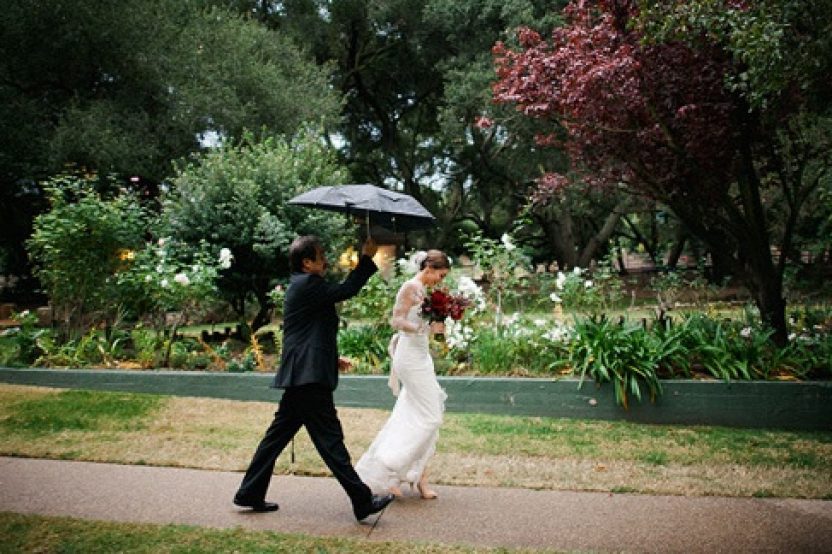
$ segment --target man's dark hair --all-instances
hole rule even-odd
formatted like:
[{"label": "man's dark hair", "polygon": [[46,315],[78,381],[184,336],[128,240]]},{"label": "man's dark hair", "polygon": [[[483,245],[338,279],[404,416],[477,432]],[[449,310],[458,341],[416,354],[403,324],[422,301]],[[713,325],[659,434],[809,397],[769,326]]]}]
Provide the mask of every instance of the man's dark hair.
[{"label": "man's dark hair", "polygon": [[289,248],[289,259],[291,271],[296,273],[303,271],[303,259],[316,260],[319,252],[323,250],[320,240],[316,235],[307,235],[296,238],[291,244]]}]

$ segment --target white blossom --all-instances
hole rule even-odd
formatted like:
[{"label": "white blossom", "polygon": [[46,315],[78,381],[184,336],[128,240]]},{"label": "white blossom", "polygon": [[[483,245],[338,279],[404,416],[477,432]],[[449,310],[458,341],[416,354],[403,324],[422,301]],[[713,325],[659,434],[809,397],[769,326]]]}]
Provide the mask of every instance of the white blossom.
[{"label": "white blossom", "polygon": [[501,241],[507,251],[511,251],[515,249],[517,247],[512,243],[511,238],[507,233],[504,233],[501,238]]},{"label": "white blossom", "polygon": [[751,327],[747,326],[740,331],[740,335],[745,338],[749,338],[751,336],[752,332],[752,331]]},{"label": "white blossom", "polygon": [[159,273],[163,273],[164,271],[164,266],[160,264],[156,266],[156,272]]},{"label": "white blossom", "polygon": [[230,268],[233,258],[231,251],[227,248],[221,248],[219,256],[219,264],[222,269],[226,269]]},{"label": "white blossom", "polygon": [[586,280],[584,283],[584,287],[587,289],[591,288],[593,285],[593,281],[591,280]]},{"label": "white blossom", "polygon": [[459,278],[458,289],[461,294],[473,302],[473,311],[484,311],[487,306],[484,293],[474,280],[467,276],[463,276]]},{"label": "white blossom", "polygon": [[559,271],[557,275],[556,282],[556,286],[558,290],[562,290],[564,286],[567,279],[566,275],[563,273]]},{"label": "white blossom", "polygon": [[572,330],[570,327],[560,324],[556,324],[553,328],[543,335],[545,339],[555,342],[568,342],[571,337]]},{"label": "white blossom", "polygon": [[157,242],[158,246],[160,247],[164,247],[166,242],[165,238],[159,238]]},{"label": "white blossom", "polygon": [[181,273],[177,273],[174,277],[174,281],[183,286],[186,286],[190,284],[190,280],[187,275],[183,272],[179,272]]},{"label": "white blossom", "polygon": [[449,348],[461,350],[467,349],[472,340],[474,340],[474,332],[472,328],[460,321],[449,320],[446,325],[446,342]]},{"label": "white blossom", "polygon": [[166,279],[162,279],[161,283],[160,281],[160,286],[163,288],[167,288],[169,284],[168,280]]},{"label": "white blossom", "polygon": [[573,270],[573,274],[576,276],[580,276],[582,273],[582,269],[579,267],[575,267]]},{"label": "white blossom", "polygon": [[555,293],[554,292],[550,294],[550,300],[556,303],[561,303],[562,301],[561,297]]},{"label": "white blossom", "polygon": [[145,282],[149,282],[152,281],[152,276],[150,275],[146,275],[145,280]]}]

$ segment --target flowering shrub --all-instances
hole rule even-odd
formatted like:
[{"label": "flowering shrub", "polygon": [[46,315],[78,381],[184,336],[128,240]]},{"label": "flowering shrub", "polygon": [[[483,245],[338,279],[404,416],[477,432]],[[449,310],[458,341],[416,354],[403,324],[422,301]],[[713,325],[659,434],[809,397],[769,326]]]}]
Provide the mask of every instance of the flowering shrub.
[{"label": "flowering shrub", "polygon": [[506,300],[518,299],[529,264],[527,258],[520,248],[515,245],[512,238],[509,234],[504,234],[499,241],[485,237],[480,234],[476,234],[469,237],[465,243],[465,247],[470,253],[473,261],[488,282],[487,297],[488,302],[494,306],[494,320],[498,328],[504,311],[503,306]]},{"label": "flowering shrub", "polygon": [[[220,269],[230,267],[233,257],[228,249],[221,249],[218,257],[211,255],[206,244],[197,249],[167,238],[161,238],[154,242],[147,243],[144,248],[133,254],[127,267],[117,275],[117,281],[126,305],[137,315],[150,317],[159,336],[168,336],[163,365],[167,365],[176,329],[194,315],[200,304],[214,297],[217,293],[216,282]],[[173,318],[168,317],[173,312]]]},{"label": "flowering shrub", "polygon": [[286,291],[287,285],[283,283],[278,283],[269,291],[268,295],[269,299],[274,306],[273,313],[274,316],[282,316]]},{"label": "flowering shrub", "polygon": [[559,271],[550,287],[549,299],[556,304],[566,306],[569,310],[594,314],[611,308],[619,302],[623,296],[621,279],[616,275],[609,262],[603,262],[591,271],[577,267],[567,272]]},{"label": "flowering shrub", "polygon": [[12,313],[12,319],[16,325],[5,330],[1,335],[6,338],[10,339],[14,347],[14,352],[9,354],[9,359],[1,363],[17,363],[28,365],[34,362],[42,352],[40,344],[41,340],[50,331],[37,327],[37,316],[26,309],[22,313]]}]

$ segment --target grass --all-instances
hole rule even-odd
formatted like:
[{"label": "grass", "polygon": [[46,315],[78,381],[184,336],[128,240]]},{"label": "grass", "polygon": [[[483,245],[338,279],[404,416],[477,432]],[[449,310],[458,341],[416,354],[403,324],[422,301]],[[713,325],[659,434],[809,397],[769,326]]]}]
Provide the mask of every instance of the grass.
[{"label": "grass", "polygon": [[[747,497],[763,494],[776,497],[832,498],[832,432],[794,432],[695,426],[658,426],[633,423],[448,413],[441,431],[437,453],[429,468],[433,479],[440,484],[570,490],[619,491],[659,494],[736,496]],[[275,409],[275,404],[104,392],[71,391],[0,384],[0,454],[5,455],[238,471],[244,470]],[[389,415],[382,410],[340,408],[339,413],[345,430],[347,445],[355,460],[361,455]],[[276,472],[306,475],[329,475],[304,430],[296,438],[294,465],[287,455],[279,457]]]},{"label": "grass", "polygon": [[58,395],[35,398],[18,403],[15,408],[14,413],[0,422],[0,430],[33,437],[39,437],[70,430],[89,431],[120,430],[125,431],[140,429],[146,416],[157,410],[163,404],[163,399],[157,396],[116,393],[104,395],[82,390],[69,390]]},{"label": "grass", "polygon": [[239,554],[273,552],[290,553],[329,552],[365,554],[384,553],[482,553],[494,552],[520,553],[528,550],[473,548],[409,542],[382,542],[347,538],[317,537],[308,535],[234,529],[213,529],[176,525],[135,524],[89,521],[71,518],[38,516],[0,513],[0,553],[36,552],[85,553],[93,552],[104,553],[128,552],[135,553],[179,553],[234,552]]}]

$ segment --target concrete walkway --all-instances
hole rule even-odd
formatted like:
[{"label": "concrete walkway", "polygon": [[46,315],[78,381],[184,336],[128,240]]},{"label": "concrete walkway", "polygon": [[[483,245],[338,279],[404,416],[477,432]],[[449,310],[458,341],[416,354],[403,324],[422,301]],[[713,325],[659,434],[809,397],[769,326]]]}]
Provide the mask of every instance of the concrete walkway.
[{"label": "concrete walkway", "polygon": [[789,499],[746,499],[711,497],[682,497],[495,488],[438,486],[439,500],[426,502],[414,496],[394,501],[373,530],[374,515],[362,526],[355,522],[346,496],[333,478],[275,476],[268,499],[281,503],[279,512],[256,514],[235,507],[230,501],[242,475],[238,473],[183,469],[0,457],[0,511],[128,522],[185,524],[218,528],[241,527],[248,529],[360,538],[381,541],[411,541],[496,547],[518,547],[607,552],[808,552],[832,552],[832,502]]}]

